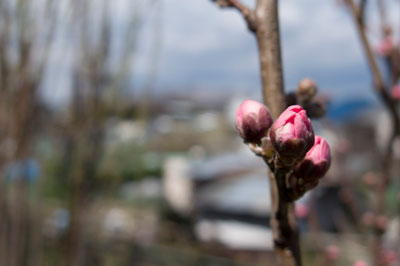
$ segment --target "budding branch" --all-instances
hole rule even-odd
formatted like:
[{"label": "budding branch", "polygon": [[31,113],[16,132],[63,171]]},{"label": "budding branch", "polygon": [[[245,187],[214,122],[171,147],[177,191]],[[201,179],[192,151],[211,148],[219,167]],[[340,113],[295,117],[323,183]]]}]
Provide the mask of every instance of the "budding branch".
[{"label": "budding branch", "polygon": [[[256,37],[258,47],[260,62],[263,100],[270,110],[274,118],[278,117],[286,107],[284,91],[281,54],[278,12],[278,0],[257,0],[254,11],[237,0],[212,0],[222,7],[229,7],[237,9],[243,16],[250,31],[254,33]],[[286,172],[280,168],[275,168],[273,172],[269,174],[270,179],[271,193],[273,209],[271,216],[271,225],[273,232],[275,245],[275,249],[280,265],[285,266],[301,266],[301,258],[297,227],[294,215],[294,203],[290,201],[284,196],[286,193]]]}]

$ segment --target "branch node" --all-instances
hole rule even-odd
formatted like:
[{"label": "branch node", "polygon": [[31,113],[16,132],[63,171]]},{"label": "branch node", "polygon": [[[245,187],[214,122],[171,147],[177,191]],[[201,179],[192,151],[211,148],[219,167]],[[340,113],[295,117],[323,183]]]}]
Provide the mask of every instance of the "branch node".
[{"label": "branch node", "polygon": [[248,29],[253,32],[255,32],[257,24],[255,19],[254,12],[248,7],[242,3],[238,0],[211,0],[214,2],[220,7],[223,8],[230,8],[228,7],[234,8],[240,12],[243,16],[245,20],[247,23]]}]

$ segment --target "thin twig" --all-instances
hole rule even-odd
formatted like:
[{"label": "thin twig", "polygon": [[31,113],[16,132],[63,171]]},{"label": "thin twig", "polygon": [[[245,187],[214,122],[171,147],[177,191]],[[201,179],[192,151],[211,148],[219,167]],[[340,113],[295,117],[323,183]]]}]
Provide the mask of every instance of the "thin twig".
[{"label": "thin twig", "polygon": [[374,86],[375,91],[376,91],[388,110],[391,116],[394,123],[394,130],[397,135],[400,131],[400,120],[399,115],[396,108],[396,104],[386,89],[384,81],[382,75],[375,58],[370,44],[366,34],[364,25],[359,18],[359,11],[353,0],[347,0],[348,4],[357,27],[358,32],[360,36],[363,47],[365,51],[368,62],[373,76]]},{"label": "thin twig", "polygon": [[[393,125],[392,131],[383,155],[382,164],[383,177],[377,191],[377,200],[375,208],[375,216],[383,215],[385,211],[384,196],[390,181],[390,170],[393,154],[392,148],[396,137],[400,132],[400,123],[399,114],[395,102],[388,92],[383,79],[382,75],[372,51],[372,49],[366,34],[365,29],[364,20],[360,19],[359,12],[353,0],[346,0],[350,9],[364,48],[374,81],[374,88],[376,92],[381,99],[384,105],[390,114]],[[383,230],[375,230],[373,249],[376,265],[382,265],[382,238]],[[384,8],[382,0],[378,0],[379,10],[380,12],[382,31],[385,32],[386,22]]]},{"label": "thin twig", "polygon": [[[244,4],[237,0],[227,0],[226,2],[230,5],[228,6],[234,7],[238,10],[245,16],[251,13],[252,11],[245,5]],[[218,3],[218,0],[217,1]]]},{"label": "thin twig", "polygon": [[257,24],[256,23],[254,14],[253,10],[252,10],[240,1],[238,0],[211,0],[215,2],[216,2],[217,5],[223,8],[225,7],[229,7],[234,8],[240,12],[243,16],[245,20],[250,31],[254,32],[256,29]]}]

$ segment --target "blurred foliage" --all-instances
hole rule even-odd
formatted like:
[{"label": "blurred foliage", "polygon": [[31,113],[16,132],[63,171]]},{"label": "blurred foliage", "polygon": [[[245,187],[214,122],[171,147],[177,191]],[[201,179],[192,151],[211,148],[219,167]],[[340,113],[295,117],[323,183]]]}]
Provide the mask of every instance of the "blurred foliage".
[{"label": "blurred foliage", "polygon": [[115,184],[128,181],[139,180],[145,177],[152,176],[157,177],[161,177],[161,168],[162,156],[158,153],[149,151],[145,145],[132,142],[124,143],[117,144],[112,148],[105,151],[98,173],[98,178],[99,182],[107,182]]}]

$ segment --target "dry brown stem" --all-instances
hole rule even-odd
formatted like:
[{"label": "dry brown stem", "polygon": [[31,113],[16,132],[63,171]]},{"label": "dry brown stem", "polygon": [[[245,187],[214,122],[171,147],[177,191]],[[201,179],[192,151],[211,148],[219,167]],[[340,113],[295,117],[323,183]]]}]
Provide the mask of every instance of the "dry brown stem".
[{"label": "dry brown stem", "polygon": [[[251,10],[236,0],[215,0],[222,7],[233,7],[240,11],[247,22],[249,29],[255,34],[257,41],[260,61],[263,101],[269,108],[274,118],[278,117],[281,112],[285,109],[285,102],[283,78],[282,67],[278,11],[278,0],[258,0],[255,9]],[[299,239],[296,222],[294,214],[294,204],[285,196],[286,192],[286,186],[285,182],[286,170],[279,168],[275,168],[273,173],[269,175],[273,208],[271,212],[271,226],[273,231],[276,254],[280,265],[285,266],[297,266],[301,265],[301,257],[299,243]]]}]

